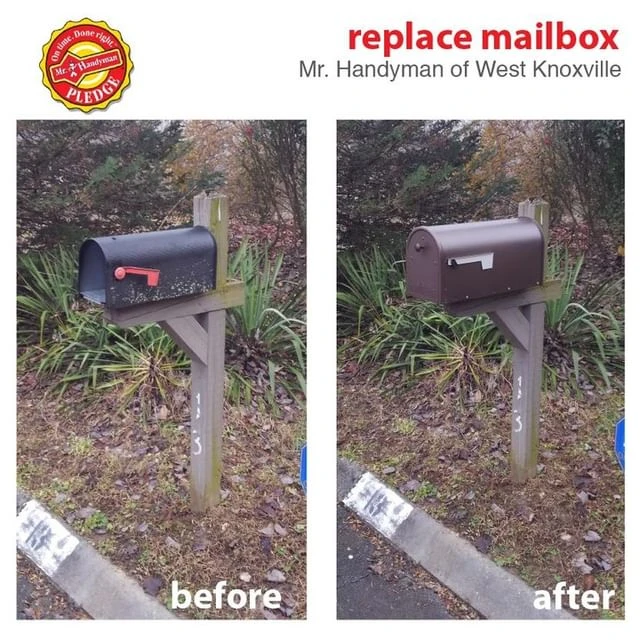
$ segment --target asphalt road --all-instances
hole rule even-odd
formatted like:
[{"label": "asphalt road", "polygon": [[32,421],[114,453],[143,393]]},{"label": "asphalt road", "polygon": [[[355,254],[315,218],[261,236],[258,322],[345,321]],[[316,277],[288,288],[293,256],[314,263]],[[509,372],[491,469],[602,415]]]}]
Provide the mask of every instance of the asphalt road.
[{"label": "asphalt road", "polygon": [[17,587],[16,616],[17,620],[42,619],[85,619],[90,618],[83,610],[75,605],[67,595],[54,586],[44,574],[40,571],[26,558],[17,552],[16,566],[17,570]]},{"label": "asphalt road", "polygon": [[434,591],[418,584],[412,577],[409,570],[403,570],[411,563],[390,545],[378,537],[375,545],[350,521],[348,509],[339,504],[337,510],[337,619],[446,619],[451,617],[443,603]]}]

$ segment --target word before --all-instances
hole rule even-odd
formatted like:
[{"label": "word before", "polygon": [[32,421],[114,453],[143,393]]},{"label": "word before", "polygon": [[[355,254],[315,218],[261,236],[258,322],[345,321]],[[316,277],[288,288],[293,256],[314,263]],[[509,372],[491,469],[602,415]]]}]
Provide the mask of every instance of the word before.
[{"label": "word before", "polygon": [[[619,29],[590,29],[575,31],[565,27],[563,21],[551,22],[536,22],[535,29],[483,29],[481,33],[481,48],[487,50],[512,50],[568,50],[580,48],[586,50],[601,49],[619,49],[616,40]],[[473,43],[472,33],[465,29],[456,30],[448,29],[437,31],[426,29],[415,29],[412,21],[406,21],[403,29],[367,29],[349,29],[348,40],[349,49],[354,50],[361,47],[370,50],[382,50],[384,57],[389,57],[394,50],[435,50],[469,50]]]},{"label": "word before", "polygon": [[[594,590],[587,590],[582,593],[574,584],[567,588],[567,583],[563,581],[557,583],[552,592],[544,590],[535,590],[534,607],[539,610],[562,609],[562,596],[567,596],[569,600],[569,607],[573,610],[577,610],[581,608],[592,610],[600,609],[600,604],[601,594]],[[610,606],[610,600],[615,594],[615,590],[604,590],[602,593],[602,604],[601,608],[609,610]],[[580,603],[577,602],[578,595],[580,595]],[[551,594],[553,594],[553,605],[552,603]]]},{"label": "word before", "polygon": [[199,609],[211,609],[213,605],[217,610],[226,605],[233,609],[240,609],[247,606],[251,609],[256,609],[260,600],[263,607],[269,609],[276,609],[280,607],[281,595],[277,589],[267,589],[263,594],[261,589],[249,589],[248,595],[243,589],[233,588],[227,593],[226,589],[228,582],[225,580],[217,582],[213,590],[203,589],[197,590],[193,596],[188,589],[180,588],[178,581],[174,579],[171,586],[171,608],[176,609],[188,609],[192,604]]}]

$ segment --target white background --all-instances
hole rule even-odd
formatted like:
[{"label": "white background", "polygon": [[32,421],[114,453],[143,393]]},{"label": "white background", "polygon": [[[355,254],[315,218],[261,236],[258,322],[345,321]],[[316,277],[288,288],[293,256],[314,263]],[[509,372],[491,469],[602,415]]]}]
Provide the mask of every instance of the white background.
[{"label": "white background", "polygon": [[[366,633],[379,638],[400,627],[400,633],[426,634],[448,631],[454,622],[339,623],[335,621],[335,120],[345,118],[400,118],[527,119],[556,118],[625,119],[627,124],[627,300],[627,352],[638,355],[636,293],[638,210],[638,37],[639,20],[633,17],[634,3],[617,0],[572,2],[542,0],[526,3],[489,1],[425,2],[396,0],[340,2],[337,9],[309,3],[278,0],[267,2],[194,2],[190,0],[164,4],[125,2],[9,2],[3,2],[1,28],[2,110],[0,150],[3,170],[1,251],[3,270],[1,295],[6,304],[2,319],[2,361],[6,366],[2,380],[3,435],[10,445],[3,447],[4,538],[2,545],[5,620],[15,620],[13,529],[15,473],[14,294],[15,218],[15,120],[20,119],[108,118],[308,119],[308,345],[309,349],[308,404],[309,481],[308,507],[308,621],[265,628],[264,624],[210,622],[214,630],[299,637],[314,629]],[[498,58],[505,63],[540,57],[540,53],[485,53],[478,48],[480,30],[484,28],[534,29],[536,21],[563,20],[569,29],[619,29],[619,52],[562,53],[562,62],[588,62],[604,58],[623,66],[622,78],[599,80],[468,79],[405,80],[392,83],[382,80],[303,80],[298,77],[299,59],[317,59],[333,68],[337,59],[381,63],[381,53],[348,51],[348,28],[401,28],[406,20],[413,20],[416,27],[467,29],[474,33],[474,46],[470,51],[396,53],[391,62],[460,62],[466,59]],[[41,81],[40,58],[52,31],[83,17],[104,21],[120,31],[131,49],[134,66],[131,81],[120,102],[87,116],[53,101]],[[614,632],[628,634],[637,615],[638,573],[638,463],[633,460],[636,442],[638,360],[628,358],[627,506],[626,623],[616,624]],[[472,622],[461,633],[513,634],[515,623]],[[103,623],[64,623],[64,633],[75,635],[112,630]],[[51,626],[24,622],[12,631],[28,635],[51,631]],[[182,621],[179,629],[165,624],[154,629],[159,635],[192,632]],[[544,633],[569,631],[544,622]],[[602,632],[592,621],[580,633]],[[213,633],[201,623],[196,632]]]}]

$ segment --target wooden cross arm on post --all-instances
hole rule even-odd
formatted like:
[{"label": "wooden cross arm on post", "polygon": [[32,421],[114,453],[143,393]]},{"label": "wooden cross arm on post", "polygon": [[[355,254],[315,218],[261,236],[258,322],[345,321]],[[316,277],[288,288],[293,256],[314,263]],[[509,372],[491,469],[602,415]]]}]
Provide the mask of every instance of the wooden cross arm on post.
[{"label": "wooden cross arm on post", "polygon": [[104,317],[114,324],[124,328],[145,323],[159,322],[176,318],[181,318],[243,305],[244,301],[244,283],[237,280],[228,280],[221,289],[217,289],[207,293],[156,302],[145,303],[120,309],[105,309]]},{"label": "wooden cross arm on post", "polygon": [[553,280],[515,294],[500,295],[477,300],[464,301],[450,304],[445,307],[448,313],[455,316],[470,316],[479,313],[488,313],[494,311],[544,302],[558,298],[562,292],[562,280]]}]

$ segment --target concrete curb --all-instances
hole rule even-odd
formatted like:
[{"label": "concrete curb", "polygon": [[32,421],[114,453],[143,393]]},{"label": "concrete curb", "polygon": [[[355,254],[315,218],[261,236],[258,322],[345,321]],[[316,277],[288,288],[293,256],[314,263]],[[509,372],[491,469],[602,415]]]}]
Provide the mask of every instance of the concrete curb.
[{"label": "concrete curb", "polygon": [[535,591],[521,579],[503,569],[479,552],[468,542],[436,521],[360,467],[344,459],[338,459],[338,499],[391,542],[396,547],[421,565],[440,582],[450,589],[487,619],[576,619],[564,610],[541,610],[534,608]]},{"label": "concrete curb", "polygon": [[176,619],[174,615],[153,598],[144,592],[137,583],[96,551],[90,544],[74,534],[59,520],[53,516],[39,503],[18,489],[17,496],[17,548],[27,557],[79,606],[95,619]]}]

